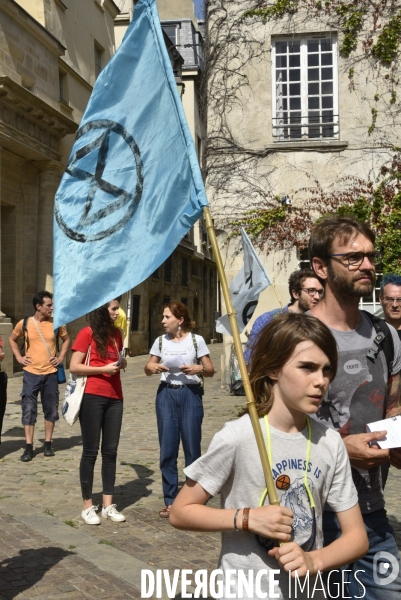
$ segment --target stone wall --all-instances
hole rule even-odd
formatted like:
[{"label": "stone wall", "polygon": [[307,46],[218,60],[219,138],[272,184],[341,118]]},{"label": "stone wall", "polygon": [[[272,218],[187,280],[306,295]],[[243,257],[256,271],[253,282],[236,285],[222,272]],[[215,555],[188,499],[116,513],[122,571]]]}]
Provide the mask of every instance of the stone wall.
[{"label": "stone wall", "polygon": [[[208,192],[217,226],[223,229],[222,222],[231,214],[233,220],[263,200],[263,193],[280,198],[288,194],[294,205],[303,204],[309,193],[305,189],[319,182],[323,190],[340,189],[347,184],[347,178],[374,179],[380,168],[392,155],[391,143],[397,145],[401,129],[389,106],[389,95],[382,92],[386,68],[381,65],[380,70],[370,69],[362,58],[364,49],[360,43],[355,54],[360,60],[347,59],[337,50],[335,57],[337,61],[338,90],[339,134],[337,139],[324,138],[274,141],[272,119],[273,118],[272,93],[274,86],[272,62],[272,42],[276,40],[329,37],[341,44],[341,32],[333,31],[324,19],[309,18],[301,11],[291,17],[269,21],[265,24],[255,21],[243,26],[263,49],[240,73],[247,78],[247,83],[234,94],[235,103],[229,103],[224,117],[238,144],[243,149],[244,165],[253,153],[261,152],[261,159],[250,168],[245,175],[260,185],[259,196],[251,195],[249,186],[239,171],[232,178],[232,195],[228,190],[224,195],[209,182]],[[280,300],[284,305],[288,300],[287,280],[289,275],[298,265],[298,256],[295,246],[290,256],[284,257],[279,248],[268,256],[259,250],[261,258],[274,282]],[[229,280],[237,273],[242,264],[242,256],[238,253],[239,243],[232,239],[226,244],[228,230],[219,237]],[[208,120],[208,136],[218,136],[221,104],[214,110],[213,100],[223,85],[221,73],[214,73],[211,80],[214,87],[210,89],[211,98]],[[278,306],[278,299],[270,287],[262,296],[255,315]],[[375,131],[368,133],[372,122],[372,107],[379,111]],[[238,7],[246,8],[246,2],[229,3]],[[230,48],[223,45],[225,55],[230,56]],[[227,67],[237,68],[238,63],[234,62]],[[219,42],[225,42],[222,34]]]}]

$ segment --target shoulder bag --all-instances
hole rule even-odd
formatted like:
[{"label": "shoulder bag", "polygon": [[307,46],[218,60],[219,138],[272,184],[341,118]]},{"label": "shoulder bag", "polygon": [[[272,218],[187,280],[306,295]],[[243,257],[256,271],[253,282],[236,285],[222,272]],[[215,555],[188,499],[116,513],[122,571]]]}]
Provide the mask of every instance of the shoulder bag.
[{"label": "shoulder bag", "polygon": [[[88,376],[78,375],[74,375],[70,373],[65,392],[62,408],[62,414],[64,419],[70,426],[74,425],[78,418]],[[86,356],[84,364],[88,366],[90,363],[90,349],[91,345],[90,343]]]}]

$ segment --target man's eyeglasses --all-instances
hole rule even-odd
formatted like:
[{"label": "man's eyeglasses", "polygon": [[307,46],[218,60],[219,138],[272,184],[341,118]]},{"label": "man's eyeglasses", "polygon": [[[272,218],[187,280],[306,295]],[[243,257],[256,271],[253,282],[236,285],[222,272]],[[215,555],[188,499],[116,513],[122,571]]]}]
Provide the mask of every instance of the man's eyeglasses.
[{"label": "man's eyeglasses", "polygon": [[381,251],[373,251],[365,253],[361,252],[355,252],[332,254],[327,257],[330,258],[343,257],[340,259],[343,264],[354,267],[359,267],[363,262],[366,257],[372,265],[376,265],[380,263],[382,259]]},{"label": "man's eyeglasses", "polygon": [[313,288],[301,288],[302,291],[304,291],[309,295],[313,297],[313,295],[314,297],[317,293],[321,299],[322,298],[324,293],[324,289],[323,288],[318,290],[319,289]]},{"label": "man's eyeglasses", "polygon": [[395,303],[398,305],[401,305],[401,297],[395,298],[393,298],[385,296],[383,299],[384,303],[389,305]]}]

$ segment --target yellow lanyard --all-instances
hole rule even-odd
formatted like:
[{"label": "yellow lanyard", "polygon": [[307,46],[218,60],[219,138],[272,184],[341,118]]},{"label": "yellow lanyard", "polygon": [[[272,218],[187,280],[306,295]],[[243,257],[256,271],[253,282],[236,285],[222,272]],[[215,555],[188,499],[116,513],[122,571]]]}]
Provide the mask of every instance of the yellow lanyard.
[{"label": "yellow lanyard", "polygon": [[[304,485],[307,492],[311,508],[315,508],[315,504],[313,498],[313,496],[309,488],[307,475],[309,462],[310,462],[311,446],[311,427],[310,422],[308,416],[306,416],[307,427],[308,431],[308,438],[306,460],[304,480]],[[266,428],[266,434],[268,457],[270,466],[272,469],[272,448],[270,430],[268,419],[267,415],[264,415],[264,419]],[[262,494],[261,499],[259,503],[259,507],[263,506],[267,495],[267,489],[266,487]]]}]

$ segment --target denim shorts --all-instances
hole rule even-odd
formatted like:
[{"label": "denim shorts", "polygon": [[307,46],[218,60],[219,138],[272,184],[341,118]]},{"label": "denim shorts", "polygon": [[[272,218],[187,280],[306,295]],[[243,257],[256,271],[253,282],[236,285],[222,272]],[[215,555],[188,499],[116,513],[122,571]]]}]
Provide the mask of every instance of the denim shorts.
[{"label": "denim shorts", "polygon": [[45,375],[37,375],[24,371],[23,381],[22,398],[22,425],[34,425],[37,420],[37,403],[39,391],[41,396],[41,400],[45,421],[55,422],[59,419],[58,410],[59,398],[59,394],[57,378],[57,372],[52,373]]}]

